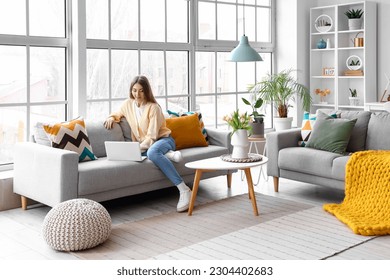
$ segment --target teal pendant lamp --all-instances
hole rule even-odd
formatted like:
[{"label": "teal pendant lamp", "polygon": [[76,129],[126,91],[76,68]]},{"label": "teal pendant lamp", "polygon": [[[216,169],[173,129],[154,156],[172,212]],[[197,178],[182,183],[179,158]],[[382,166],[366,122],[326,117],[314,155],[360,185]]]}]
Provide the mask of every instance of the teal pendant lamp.
[{"label": "teal pendant lamp", "polygon": [[240,42],[238,46],[232,50],[229,56],[228,60],[234,62],[242,62],[259,61],[263,61],[261,57],[249,44],[248,37],[245,35],[243,35],[240,40]]},{"label": "teal pendant lamp", "polygon": [[245,34],[245,0],[243,3],[243,28],[244,34],[241,38],[238,46],[232,50],[228,58],[228,61],[237,62],[244,62],[259,61],[263,61],[260,55],[249,45],[249,41],[247,36]]}]

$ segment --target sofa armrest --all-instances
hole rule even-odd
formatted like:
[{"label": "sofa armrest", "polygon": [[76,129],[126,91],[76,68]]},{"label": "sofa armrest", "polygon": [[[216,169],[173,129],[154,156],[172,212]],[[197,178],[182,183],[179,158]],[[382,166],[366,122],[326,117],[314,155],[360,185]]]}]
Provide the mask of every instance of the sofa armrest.
[{"label": "sofa armrest", "polygon": [[279,174],[278,159],[280,150],[289,147],[297,147],[298,143],[301,139],[301,128],[292,129],[275,132],[268,133],[266,137],[267,139],[267,156],[269,160],[267,164],[267,172],[269,176],[279,177],[280,173]]},{"label": "sofa armrest", "polygon": [[78,154],[75,152],[50,147],[29,142],[15,144],[14,157],[14,192],[21,195],[42,203],[52,207],[61,202],[70,199],[77,198],[78,194]]},{"label": "sofa armrest", "polygon": [[232,152],[232,147],[231,142],[230,131],[223,130],[207,128],[206,131],[209,139],[209,143],[212,145],[214,145],[226,147],[228,148],[230,153]]}]

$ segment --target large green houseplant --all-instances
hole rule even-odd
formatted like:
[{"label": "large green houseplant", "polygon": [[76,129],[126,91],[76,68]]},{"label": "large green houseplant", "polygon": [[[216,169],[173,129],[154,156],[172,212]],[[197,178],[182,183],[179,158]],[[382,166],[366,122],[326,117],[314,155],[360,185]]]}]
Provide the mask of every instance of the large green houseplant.
[{"label": "large green houseplant", "polygon": [[308,88],[298,82],[292,75],[293,69],[287,69],[275,74],[268,74],[259,82],[253,85],[248,88],[250,92],[255,93],[258,97],[263,99],[266,103],[272,103],[275,107],[278,113],[279,118],[288,118],[288,110],[291,106],[290,102],[295,100],[296,94],[302,102],[302,106],[304,110],[309,111],[312,99]]}]

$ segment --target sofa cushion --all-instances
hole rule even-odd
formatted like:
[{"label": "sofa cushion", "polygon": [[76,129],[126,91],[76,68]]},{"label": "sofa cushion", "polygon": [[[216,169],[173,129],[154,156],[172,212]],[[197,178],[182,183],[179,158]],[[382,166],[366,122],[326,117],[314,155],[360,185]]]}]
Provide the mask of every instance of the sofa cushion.
[{"label": "sofa cushion", "polygon": [[[96,161],[84,162],[79,165],[79,176],[78,191],[80,196],[84,196],[88,195],[122,188],[166,179],[165,175],[151,161],[147,159],[142,162],[120,161],[110,161],[105,158],[100,158]],[[183,161],[174,164],[178,172],[182,176],[194,173],[194,170],[185,167],[185,163],[191,161],[217,156],[228,153],[227,148],[211,145],[207,147],[200,147],[185,149],[181,151],[183,157]]]},{"label": "sofa cushion", "polygon": [[195,111],[181,112],[182,113],[171,111],[172,110],[167,110],[168,115],[170,118],[174,117],[178,117],[192,115],[196,113],[198,114],[198,118],[202,133],[205,138],[206,141],[209,145],[207,132],[203,121],[201,112],[199,111],[193,112]]},{"label": "sofa cushion", "polygon": [[372,113],[369,122],[366,141],[366,150],[390,150],[390,113],[384,112],[378,113]]},{"label": "sofa cushion", "polygon": [[349,152],[353,152],[365,150],[367,130],[371,114],[371,112],[365,111],[339,111],[341,118],[352,120],[357,119],[356,123],[352,130],[351,135],[346,151]]},{"label": "sofa cushion", "polygon": [[208,145],[202,133],[198,118],[198,113],[193,115],[185,116],[177,118],[170,118],[166,120],[166,125],[171,131],[171,135],[174,139],[176,144],[176,149],[179,150],[186,148],[193,147],[200,147]]},{"label": "sofa cushion", "polygon": [[318,119],[315,124],[310,138],[306,145],[308,147],[331,152],[341,154],[345,153],[351,134],[353,128],[356,122],[356,119],[352,120],[344,119],[334,119],[330,117],[325,119]]},{"label": "sofa cushion", "polygon": [[122,117],[120,120],[119,125],[122,131],[124,138],[125,141],[132,141],[131,133],[131,129],[129,124],[125,117]]},{"label": "sofa cushion", "polygon": [[331,176],[330,172],[331,172],[334,159],[335,159],[341,156],[335,153],[304,147],[291,147],[280,150],[279,155],[278,164],[280,169],[289,170],[314,175],[328,178]]},{"label": "sofa cushion", "polygon": [[52,124],[44,124],[43,127],[45,131],[52,143],[52,147],[77,152],[79,155],[79,162],[84,161],[95,160],[96,158],[93,152],[87,132],[85,123],[83,117],[77,117],[79,118],[70,121]]},{"label": "sofa cushion", "polygon": [[120,125],[114,122],[113,128],[109,130],[104,127],[104,120],[96,121],[92,121],[86,120],[86,125],[91,145],[96,156],[99,157],[105,157],[106,155],[105,147],[104,142],[107,141],[124,141],[124,137]]},{"label": "sofa cushion", "polygon": [[320,111],[316,113],[318,114],[311,114],[308,112],[304,112],[302,123],[301,130],[302,141],[298,141],[298,145],[302,147],[305,147],[307,142],[309,139],[316,120],[318,119],[316,118],[324,118],[328,117],[337,118],[341,116],[334,113],[330,115],[329,115]]},{"label": "sofa cushion", "polygon": [[340,156],[342,157],[338,157],[333,160],[332,173],[332,178],[337,179],[343,181],[345,180],[345,168],[350,156]]}]

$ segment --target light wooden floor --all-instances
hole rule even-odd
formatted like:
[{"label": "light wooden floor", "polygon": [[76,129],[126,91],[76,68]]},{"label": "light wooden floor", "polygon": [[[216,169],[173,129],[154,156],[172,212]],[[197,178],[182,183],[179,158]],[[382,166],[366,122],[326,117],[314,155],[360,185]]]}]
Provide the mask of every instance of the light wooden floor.
[{"label": "light wooden floor", "polygon": [[[51,208],[39,205],[26,210],[16,209],[0,212],[0,260],[33,260],[44,259],[73,260],[78,258],[69,253],[57,252],[48,247],[42,238],[40,231],[43,219]],[[169,212],[175,209],[178,197],[177,188],[172,188],[151,193],[103,203],[110,213],[114,224],[137,220],[154,216]],[[325,203],[340,203],[343,198],[343,191],[281,179],[279,193],[274,194],[272,178],[266,183],[262,178],[259,185],[255,187],[255,191],[264,194],[320,206]],[[201,181],[197,198],[198,201],[204,201],[220,199],[248,192],[246,181],[241,181],[240,173],[235,173],[233,177],[233,184],[230,190],[226,188],[226,177],[220,177]],[[329,259],[386,259],[390,259],[390,236],[384,236],[375,238],[332,257]],[[258,169],[253,169],[253,177],[257,179]]]}]

